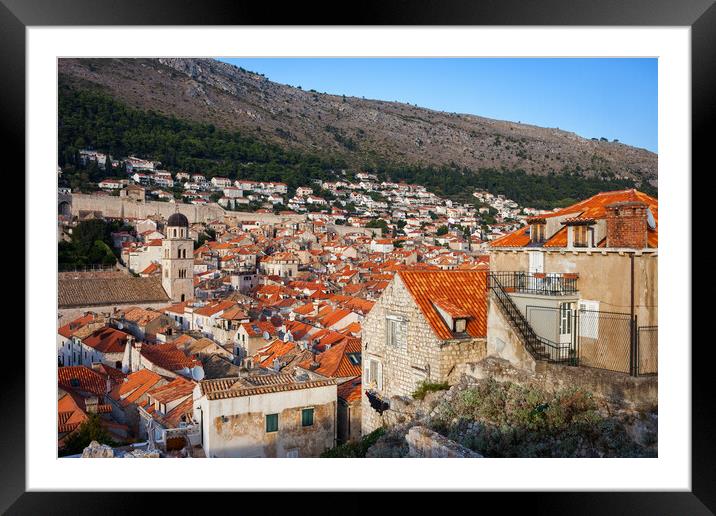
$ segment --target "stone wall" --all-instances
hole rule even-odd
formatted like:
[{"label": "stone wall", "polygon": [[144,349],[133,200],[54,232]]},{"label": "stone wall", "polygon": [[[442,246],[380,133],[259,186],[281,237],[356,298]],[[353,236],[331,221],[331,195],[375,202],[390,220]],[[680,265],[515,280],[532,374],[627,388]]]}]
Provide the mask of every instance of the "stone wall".
[{"label": "stone wall", "polygon": [[481,455],[423,426],[412,426],[405,437],[408,444],[410,457],[435,458],[483,458]]},{"label": "stone wall", "polygon": [[584,367],[577,367],[539,361],[533,373],[515,368],[506,360],[489,356],[482,361],[461,366],[458,373],[478,380],[492,378],[500,382],[507,381],[524,385],[532,385],[551,392],[571,387],[577,387],[590,392],[596,397],[615,409],[626,409],[647,412],[655,411],[658,406],[658,378],[654,376],[648,377],[633,377],[623,373]]}]

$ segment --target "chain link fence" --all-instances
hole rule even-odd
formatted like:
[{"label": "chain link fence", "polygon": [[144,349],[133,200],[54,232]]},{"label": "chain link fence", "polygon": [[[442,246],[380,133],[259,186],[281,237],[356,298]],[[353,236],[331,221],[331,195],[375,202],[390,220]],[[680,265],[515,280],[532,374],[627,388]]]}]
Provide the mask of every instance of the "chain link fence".
[{"label": "chain link fence", "polygon": [[573,303],[564,303],[559,307],[527,306],[525,316],[535,333],[541,338],[549,340],[560,351],[560,355],[576,357],[574,361],[577,365],[636,375],[650,375],[658,373],[657,355],[658,347],[658,326],[636,326],[636,318],[632,318],[629,314],[576,308]]}]

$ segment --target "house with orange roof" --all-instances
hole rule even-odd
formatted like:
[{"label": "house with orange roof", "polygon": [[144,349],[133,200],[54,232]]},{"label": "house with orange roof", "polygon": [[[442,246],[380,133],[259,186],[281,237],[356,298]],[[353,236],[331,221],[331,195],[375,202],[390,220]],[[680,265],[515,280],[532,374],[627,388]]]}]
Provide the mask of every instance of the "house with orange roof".
[{"label": "house with orange roof", "polygon": [[103,427],[108,430],[114,439],[120,442],[125,441],[129,436],[130,432],[127,426],[117,422],[112,417],[112,407],[107,403],[108,393],[113,386],[113,380],[110,376],[92,368],[81,366],[58,367],[58,447],[61,449],[69,435],[79,428],[82,423],[87,420],[90,414],[97,414]]},{"label": "house with orange roof", "polygon": [[173,378],[180,376],[193,379],[202,379],[204,374],[202,366],[200,361],[188,355],[172,342],[153,344],[139,341],[133,343],[127,342],[122,360],[122,371],[127,374],[138,371],[143,368],[148,369],[164,377]]},{"label": "house with orange roof", "polygon": [[381,408],[394,396],[410,396],[422,382],[445,382],[456,368],[462,364],[480,361],[486,354],[488,303],[488,276],[486,271],[445,271],[401,270],[396,275],[362,322],[362,363],[363,367],[361,416],[363,434],[368,433],[383,425]]},{"label": "house with orange roof", "polygon": [[254,355],[258,349],[264,346],[278,336],[278,328],[270,322],[265,320],[253,320],[246,323],[242,323],[236,333],[236,339],[237,349],[235,353],[238,357],[242,358]]},{"label": "house with orange roof", "polygon": [[156,334],[164,332],[168,329],[178,327],[173,318],[159,310],[134,306],[125,309],[117,313],[114,317],[115,323],[138,339],[154,339]]},{"label": "house with orange roof", "polygon": [[[600,193],[570,206],[527,218],[527,225],[490,242],[489,247],[492,285],[496,301],[490,309],[488,353],[509,360],[519,367],[533,369],[536,360],[561,361],[631,374],[656,373],[656,330],[658,326],[658,199],[637,190],[631,189]],[[522,330],[514,331],[510,319],[517,319]]]},{"label": "house with orange roof", "polygon": [[130,334],[109,326],[103,326],[82,339],[81,354],[81,364],[90,368],[95,363],[102,363],[117,368],[121,368],[125,348],[127,344],[134,341],[134,337]]},{"label": "house with orange roof", "polygon": [[349,379],[361,376],[362,372],[361,365],[361,342],[359,338],[349,337],[345,337],[338,343],[332,346],[324,352],[316,355],[305,361],[299,363],[298,367],[314,374],[326,378],[335,378],[341,383]]},{"label": "house with orange roof", "polygon": [[298,268],[300,261],[296,255],[290,252],[280,252],[264,258],[260,263],[260,268],[262,273],[268,275],[274,275],[283,278],[295,278],[298,274]]},{"label": "house with orange roof", "polygon": [[337,429],[336,424],[337,385],[335,379],[313,379],[305,374],[295,373],[268,374],[264,373],[240,377],[222,378],[201,381],[194,391],[194,406],[193,419],[200,428],[201,445],[207,457],[295,457],[318,457],[322,452],[335,446]]},{"label": "house with orange roof", "polygon": [[112,408],[112,415],[115,420],[121,423],[128,425],[135,435],[139,436],[139,415],[137,409],[139,405],[147,404],[147,392],[151,389],[168,383],[168,380],[155,372],[148,369],[141,369],[125,376],[121,382],[113,386],[106,399]]},{"label": "house with orange roof", "polygon": [[198,383],[178,377],[168,383],[152,388],[146,392],[146,402],[138,406],[139,422],[139,438],[145,437],[154,442],[157,446],[165,451],[183,448],[188,445],[195,446],[201,444],[200,427],[193,418],[193,391]]},{"label": "house with orange roof", "polygon": [[78,365],[82,363],[82,354],[81,339],[93,331],[106,325],[106,318],[93,312],[86,312],[85,314],[72,320],[68,323],[58,327],[57,340],[58,366],[65,366]]}]

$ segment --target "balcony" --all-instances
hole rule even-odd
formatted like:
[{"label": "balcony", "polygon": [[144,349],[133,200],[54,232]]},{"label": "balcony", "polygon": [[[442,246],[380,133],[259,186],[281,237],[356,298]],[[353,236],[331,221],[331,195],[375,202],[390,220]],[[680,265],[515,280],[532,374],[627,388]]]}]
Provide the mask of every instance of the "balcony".
[{"label": "balcony", "polygon": [[554,296],[573,296],[577,294],[578,290],[577,283],[578,277],[578,273],[536,273],[519,271],[499,272],[490,272],[490,287],[500,286],[506,293],[520,293],[533,295]]}]

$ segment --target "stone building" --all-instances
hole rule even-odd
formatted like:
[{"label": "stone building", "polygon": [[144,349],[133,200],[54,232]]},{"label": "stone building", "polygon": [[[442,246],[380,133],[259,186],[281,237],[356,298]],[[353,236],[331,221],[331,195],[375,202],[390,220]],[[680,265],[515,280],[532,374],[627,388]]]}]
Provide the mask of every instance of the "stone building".
[{"label": "stone building", "polygon": [[317,457],[324,451],[336,445],[336,406],[337,392],[336,381],[332,379],[312,380],[306,375],[278,374],[265,374],[235,378],[226,378],[201,381],[194,391],[194,406],[193,419],[201,428],[202,446],[207,457],[238,457],[242,458],[265,457]]},{"label": "stone building", "polygon": [[264,275],[273,275],[285,278],[295,278],[298,273],[299,260],[297,256],[288,252],[284,252],[280,253],[277,253],[264,259],[259,264]]},{"label": "stone building", "polygon": [[193,242],[188,233],[189,222],[185,215],[176,212],[167,219],[166,236],[162,243],[162,285],[172,302],[181,302],[194,298],[193,269],[194,264],[193,253]]},{"label": "stone building", "polygon": [[399,271],[363,322],[362,333],[362,358],[363,370],[361,403],[362,431],[364,435],[382,425],[382,410],[388,406],[392,396],[410,396],[422,382],[445,382],[456,367],[463,363],[480,361],[485,356],[487,324],[487,272],[473,270],[451,271]]}]

